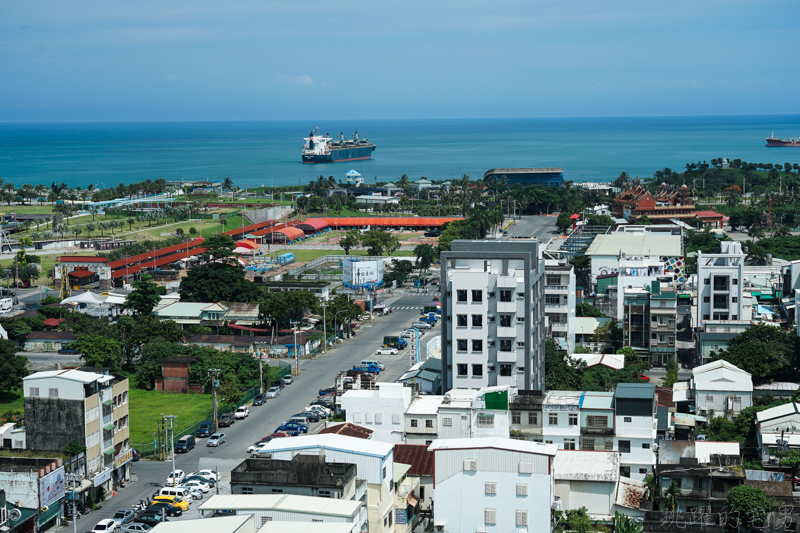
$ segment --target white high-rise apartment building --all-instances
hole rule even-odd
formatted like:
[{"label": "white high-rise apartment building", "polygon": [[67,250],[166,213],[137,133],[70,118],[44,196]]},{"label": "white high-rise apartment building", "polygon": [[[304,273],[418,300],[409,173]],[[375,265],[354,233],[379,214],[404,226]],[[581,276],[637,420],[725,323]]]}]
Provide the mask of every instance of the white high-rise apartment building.
[{"label": "white high-rise apartment building", "polygon": [[563,260],[557,260],[545,259],[545,279],[544,292],[545,302],[544,309],[546,317],[546,334],[555,340],[561,350],[565,350],[571,354],[575,348],[575,306],[576,280],[574,267]]},{"label": "white high-rise apartment building", "polygon": [[705,321],[732,320],[737,321],[750,319],[744,316],[743,285],[745,255],[742,250],[741,243],[737,241],[722,241],[721,246],[721,253],[709,254],[698,252],[697,263],[697,290],[698,328]]},{"label": "white high-rise apartment building", "polygon": [[442,300],[442,393],[457,388],[477,389],[488,386],[507,385],[526,390],[544,390],[544,260],[539,258],[539,243],[535,241],[493,241],[457,240],[452,242],[450,251],[441,253],[441,278],[444,289]]}]

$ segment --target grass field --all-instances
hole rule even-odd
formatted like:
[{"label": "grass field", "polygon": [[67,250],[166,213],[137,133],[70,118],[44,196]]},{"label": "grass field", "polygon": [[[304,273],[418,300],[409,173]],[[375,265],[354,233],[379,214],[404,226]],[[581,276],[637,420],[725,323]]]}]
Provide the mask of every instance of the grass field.
[{"label": "grass field", "polygon": [[153,442],[153,433],[158,432],[158,424],[161,419],[161,414],[169,414],[178,416],[174,428],[176,433],[206,418],[211,411],[211,394],[166,394],[155,391],[145,391],[137,389],[131,389],[129,394],[130,402],[130,440],[133,447]]},{"label": "grass field", "polygon": [[0,392],[0,417],[5,418],[3,415],[9,412],[23,411],[24,401],[22,391],[14,388],[13,390]]}]

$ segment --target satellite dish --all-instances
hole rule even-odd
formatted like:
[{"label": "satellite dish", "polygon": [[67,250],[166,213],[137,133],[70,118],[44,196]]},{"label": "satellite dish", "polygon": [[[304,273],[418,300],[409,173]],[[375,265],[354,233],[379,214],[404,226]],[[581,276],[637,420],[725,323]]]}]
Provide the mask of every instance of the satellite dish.
[{"label": "satellite dish", "polygon": [[22,514],[20,510],[15,508],[16,509],[11,509],[8,514],[8,518],[12,521],[19,521],[22,516]]},{"label": "satellite dish", "polygon": [[41,510],[42,513],[46,513],[48,511],[49,507],[47,506],[43,506]]}]

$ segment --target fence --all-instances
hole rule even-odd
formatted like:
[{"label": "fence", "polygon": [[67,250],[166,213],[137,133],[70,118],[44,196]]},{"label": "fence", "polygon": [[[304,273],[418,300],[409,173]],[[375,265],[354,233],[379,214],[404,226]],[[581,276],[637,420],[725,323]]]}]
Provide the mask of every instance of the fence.
[{"label": "fence", "polygon": [[311,261],[287,272],[288,275],[295,276],[301,274],[306,271],[316,269],[324,265],[332,263],[339,263],[345,260],[372,261],[383,261],[387,258],[383,256],[374,256],[326,255]]}]

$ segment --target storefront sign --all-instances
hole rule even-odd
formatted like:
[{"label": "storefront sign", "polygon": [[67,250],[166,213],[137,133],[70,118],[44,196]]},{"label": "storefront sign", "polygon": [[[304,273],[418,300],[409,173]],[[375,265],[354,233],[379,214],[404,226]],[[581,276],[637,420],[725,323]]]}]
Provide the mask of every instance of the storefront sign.
[{"label": "storefront sign", "polygon": [[112,470],[109,468],[97,474],[93,479],[93,486],[97,487],[111,479],[112,475]]},{"label": "storefront sign", "polygon": [[115,469],[120,467],[126,464],[131,461],[133,452],[132,450],[128,450],[128,451],[119,455],[115,459]]}]

